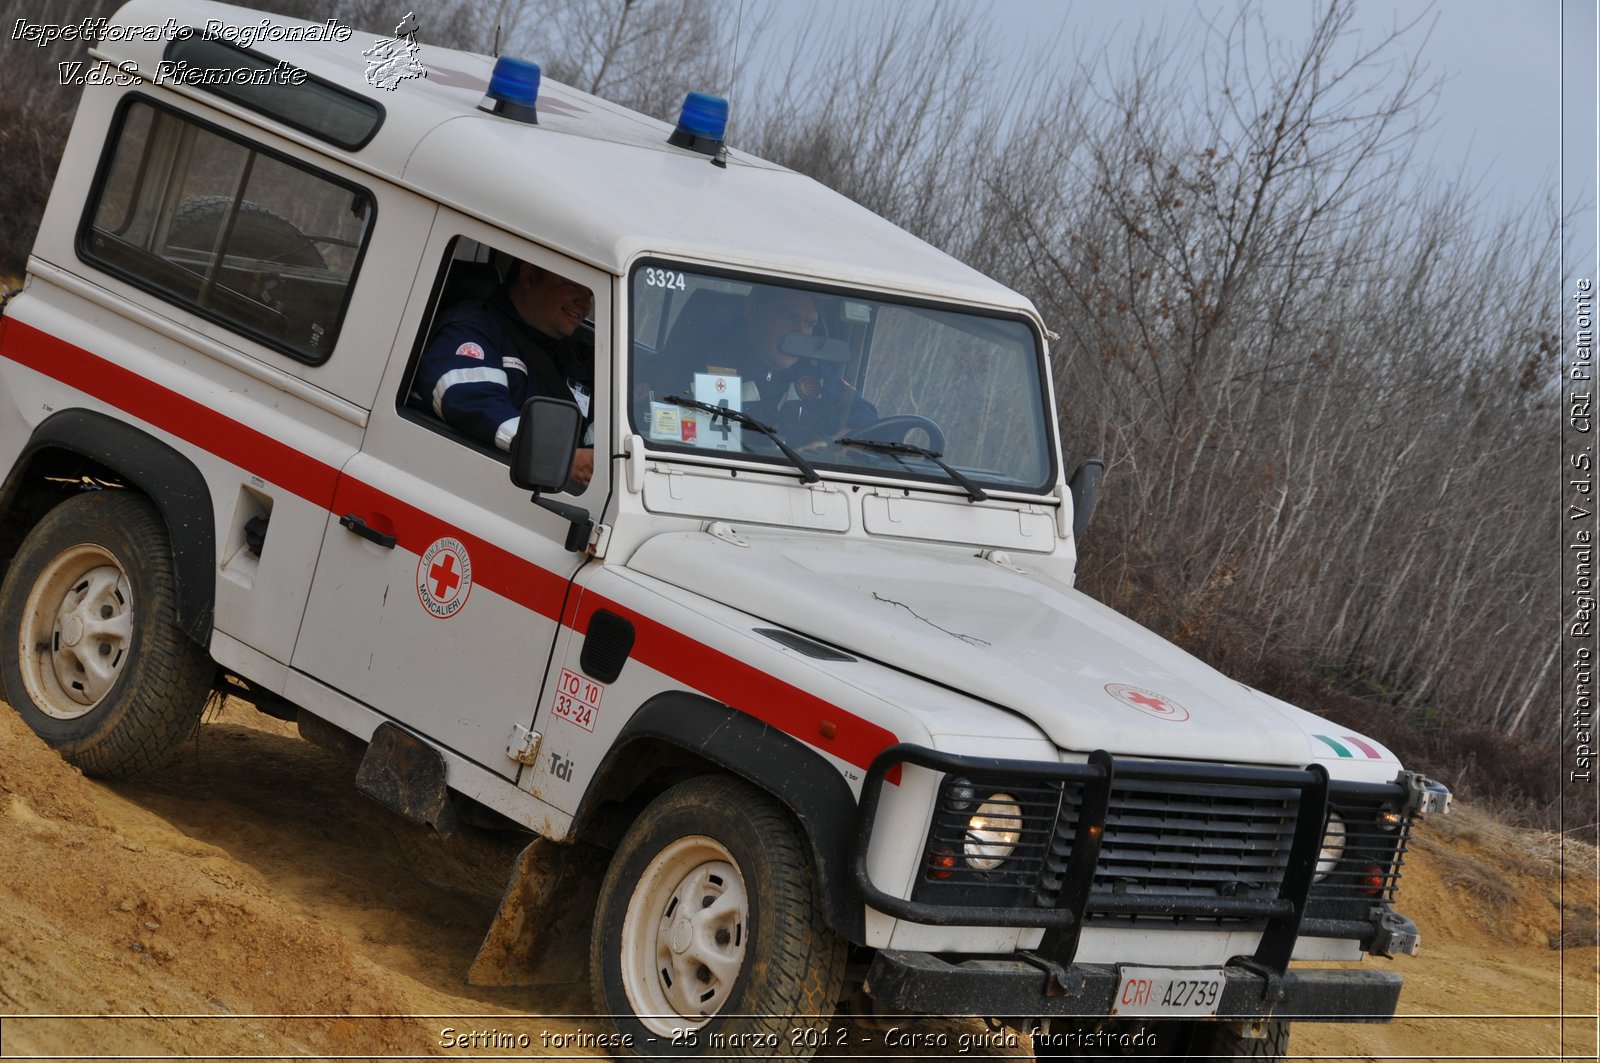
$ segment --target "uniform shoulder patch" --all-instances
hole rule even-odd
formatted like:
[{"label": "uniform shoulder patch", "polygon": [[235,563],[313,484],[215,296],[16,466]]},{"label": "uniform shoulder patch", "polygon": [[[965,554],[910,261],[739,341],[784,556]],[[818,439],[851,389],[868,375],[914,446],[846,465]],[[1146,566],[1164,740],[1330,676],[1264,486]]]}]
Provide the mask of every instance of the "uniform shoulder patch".
[{"label": "uniform shoulder patch", "polygon": [[484,350],[480,345],[475,342],[468,341],[460,344],[454,353],[459,357],[464,357],[479,360],[484,360],[486,355]]}]

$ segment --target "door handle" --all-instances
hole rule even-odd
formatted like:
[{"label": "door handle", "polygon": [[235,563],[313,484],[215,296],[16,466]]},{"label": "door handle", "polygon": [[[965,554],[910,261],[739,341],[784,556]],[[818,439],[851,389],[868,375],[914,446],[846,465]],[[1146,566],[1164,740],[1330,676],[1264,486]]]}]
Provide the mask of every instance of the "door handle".
[{"label": "door handle", "polygon": [[360,537],[376,544],[385,549],[393,549],[396,545],[398,540],[395,536],[381,532],[368,525],[364,519],[354,514],[347,514],[340,517],[339,523],[344,527]]}]

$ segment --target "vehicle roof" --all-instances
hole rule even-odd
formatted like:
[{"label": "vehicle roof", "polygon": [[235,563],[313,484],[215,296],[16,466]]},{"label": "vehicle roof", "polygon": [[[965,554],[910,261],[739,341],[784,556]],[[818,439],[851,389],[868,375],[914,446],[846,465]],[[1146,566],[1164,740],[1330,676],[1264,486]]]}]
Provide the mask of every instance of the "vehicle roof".
[{"label": "vehicle roof", "polygon": [[[294,65],[380,104],[387,114],[372,141],[357,150],[342,150],[191,86],[169,82],[167,89],[196,99],[613,273],[622,274],[640,254],[679,256],[880,289],[1031,311],[1028,300],[808,177],[737,150],[730,150],[725,169],[698,153],[666,144],[673,126],[547,79],[541,85],[536,126],[478,111],[495,60],[487,56],[429,46],[426,10],[417,35],[426,78],[409,78],[390,91],[368,85],[365,51],[383,38],[359,32],[341,41],[259,41],[251,50]],[[131,0],[110,20],[113,26],[189,25],[202,29],[214,19],[228,27],[319,25],[204,0]],[[116,64],[130,62],[148,79],[164,57],[167,40],[116,39],[112,32],[93,53]]]}]

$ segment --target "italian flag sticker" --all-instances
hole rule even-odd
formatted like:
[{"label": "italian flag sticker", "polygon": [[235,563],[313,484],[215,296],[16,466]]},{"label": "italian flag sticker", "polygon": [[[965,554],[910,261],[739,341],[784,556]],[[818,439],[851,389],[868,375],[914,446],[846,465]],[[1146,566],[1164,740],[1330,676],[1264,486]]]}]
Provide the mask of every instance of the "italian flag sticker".
[{"label": "italian flag sticker", "polygon": [[1341,735],[1342,742],[1330,736],[1318,734],[1313,736],[1329,747],[1339,758],[1352,759],[1357,758],[1357,753],[1352,752],[1351,746],[1367,759],[1382,760],[1384,755],[1367,741],[1352,735]]}]

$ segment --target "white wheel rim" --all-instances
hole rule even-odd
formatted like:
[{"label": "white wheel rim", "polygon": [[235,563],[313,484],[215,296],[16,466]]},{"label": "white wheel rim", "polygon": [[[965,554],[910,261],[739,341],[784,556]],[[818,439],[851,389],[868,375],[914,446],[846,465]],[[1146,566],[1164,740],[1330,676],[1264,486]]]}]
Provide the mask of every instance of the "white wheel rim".
[{"label": "white wheel rim", "polygon": [[28,594],[20,629],[18,658],[28,694],[36,707],[57,720],[73,720],[91,712],[114,686],[128,659],[133,631],[133,603],[128,579],[112,554],[96,544],[78,544],[62,552],[45,566]]},{"label": "white wheel rim", "polygon": [[749,940],[748,899],[742,875],[727,849],[712,838],[697,835],[678,839],[657,854],[638,881],[629,900],[622,927],[621,981],[633,1013],[650,1032],[668,1038],[677,1030],[699,1028],[717,1014],[728,1001],[745,960]]}]

